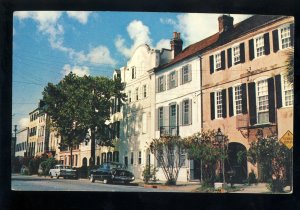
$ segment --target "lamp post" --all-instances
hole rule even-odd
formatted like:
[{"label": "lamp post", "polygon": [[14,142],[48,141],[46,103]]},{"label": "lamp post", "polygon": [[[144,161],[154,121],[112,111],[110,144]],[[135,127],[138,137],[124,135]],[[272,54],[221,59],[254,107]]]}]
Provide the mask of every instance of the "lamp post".
[{"label": "lamp post", "polygon": [[225,142],[224,135],[222,133],[220,128],[219,127],[216,135],[216,139],[218,142],[219,143],[223,142],[222,143],[222,159],[221,157],[222,161],[222,171],[223,183],[223,187],[225,187],[225,173],[224,162],[224,158]]}]

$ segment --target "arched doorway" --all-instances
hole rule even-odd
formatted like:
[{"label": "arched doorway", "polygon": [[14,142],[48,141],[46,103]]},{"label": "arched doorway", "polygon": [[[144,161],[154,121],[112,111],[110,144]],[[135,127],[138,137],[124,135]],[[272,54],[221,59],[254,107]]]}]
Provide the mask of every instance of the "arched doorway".
[{"label": "arched doorway", "polygon": [[232,174],[232,182],[235,183],[241,183],[245,180],[247,179],[247,151],[245,146],[240,143],[232,142],[228,144],[228,157],[226,162],[225,160],[225,169],[227,177],[227,180],[229,183],[230,179],[230,172],[234,172]]},{"label": "arched doorway", "polygon": [[87,166],[87,158],[85,156],[82,161],[82,166]]}]

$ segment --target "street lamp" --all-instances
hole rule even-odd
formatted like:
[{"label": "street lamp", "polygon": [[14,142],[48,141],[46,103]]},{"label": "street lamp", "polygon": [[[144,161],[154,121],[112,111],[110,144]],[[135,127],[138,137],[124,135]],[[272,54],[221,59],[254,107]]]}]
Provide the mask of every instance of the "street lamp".
[{"label": "street lamp", "polygon": [[216,139],[218,143],[221,143],[222,141],[222,159],[221,157],[222,161],[222,171],[223,183],[223,187],[225,187],[225,172],[224,163],[224,159],[225,141],[224,135],[222,133],[220,128],[219,127],[216,135]]}]

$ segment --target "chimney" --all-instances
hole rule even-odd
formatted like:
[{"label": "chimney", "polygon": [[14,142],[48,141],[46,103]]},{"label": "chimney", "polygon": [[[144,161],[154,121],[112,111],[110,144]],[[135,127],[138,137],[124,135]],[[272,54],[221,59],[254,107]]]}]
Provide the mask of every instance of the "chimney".
[{"label": "chimney", "polygon": [[233,17],[232,17],[228,15],[222,15],[218,17],[219,29],[219,33],[226,32],[232,29],[233,27],[233,19],[234,21]]},{"label": "chimney", "polygon": [[175,58],[182,50],[183,41],[182,40],[180,37],[180,33],[178,32],[173,32],[173,37],[170,42],[171,46],[171,49],[173,53],[173,58]]}]

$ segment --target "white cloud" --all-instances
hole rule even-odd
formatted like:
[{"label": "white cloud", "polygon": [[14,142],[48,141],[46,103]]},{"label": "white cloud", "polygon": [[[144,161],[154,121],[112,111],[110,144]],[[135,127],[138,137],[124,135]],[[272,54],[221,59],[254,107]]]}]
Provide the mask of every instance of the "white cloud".
[{"label": "white cloud", "polygon": [[[174,30],[180,32],[181,36],[184,40],[184,45],[186,46],[194,43],[206,38],[211,35],[212,35],[217,32],[218,32],[218,18],[221,14],[212,14],[190,13],[185,13],[187,14],[182,14],[178,15],[176,20],[170,21],[172,20],[165,20],[160,22],[163,22],[161,23],[174,25]],[[231,15],[234,19],[234,24],[235,24],[251,16],[249,15]]]},{"label": "white cloud", "polygon": [[162,48],[169,49],[170,49],[170,40],[168,39],[162,39],[156,44],[157,45],[153,48],[161,50]]},{"label": "white cloud", "polygon": [[[104,46],[99,46],[92,49],[86,55],[83,51],[77,52],[74,48],[64,46],[64,29],[62,25],[58,23],[58,21],[62,14],[62,12],[48,11],[20,11],[13,13],[15,17],[21,20],[28,18],[30,18],[37,22],[37,26],[39,31],[44,35],[48,36],[48,40],[52,48],[66,53],[68,54],[70,58],[81,63],[85,62],[89,62],[94,65],[107,64],[115,65],[116,61],[111,58],[109,49]],[[69,17],[74,18],[83,24],[87,23],[89,15],[92,13],[90,12],[79,12],[71,11],[66,13]]]},{"label": "white cloud", "polygon": [[27,117],[23,117],[25,118],[21,118],[19,121],[19,123],[20,129],[28,127],[29,122],[29,118]]},{"label": "white cloud", "polygon": [[87,75],[88,77],[90,70],[89,72],[89,68],[86,66],[81,66],[81,67],[76,65],[72,67],[68,64],[64,65],[62,72],[63,75],[67,75],[68,74],[72,71],[75,74],[81,77],[84,77],[82,76]]},{"label": "white cloud", "polygon": [[163,24],[175,25],[176,23],[176,21],[170,18],[160,18],[160,22]]},{"label": "white cloud", "polygon": [[151,45],[150,32],[148,26],[144,25],[142,21],[138,20],[133,20],[127,27],[127,31],[130,38],[133,42],[131,46],[128,47],[125,43],[125,39],[121,36],[119,34],[115,40],[115,45],[118,51],[128,58],[129,57],[131,56],[133,52],[139,45],[143,44],[147,44]]},{"label": "white cloud", "polygon": [[67,15],[71,18],[73,18],[80,22],[80,23],[85,24],[87,23],[89,15],[91,14],[91,12],[83,11],[67,11]]}]

